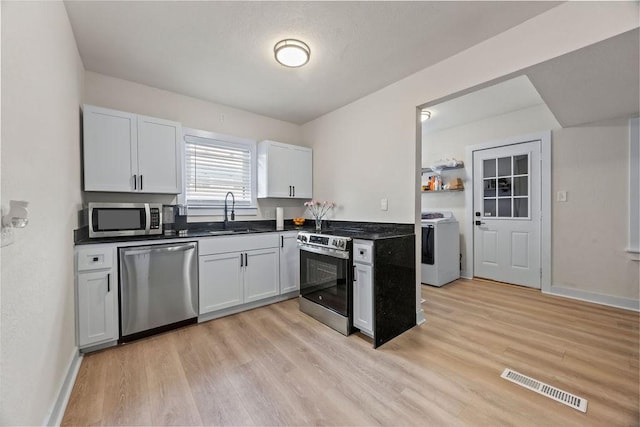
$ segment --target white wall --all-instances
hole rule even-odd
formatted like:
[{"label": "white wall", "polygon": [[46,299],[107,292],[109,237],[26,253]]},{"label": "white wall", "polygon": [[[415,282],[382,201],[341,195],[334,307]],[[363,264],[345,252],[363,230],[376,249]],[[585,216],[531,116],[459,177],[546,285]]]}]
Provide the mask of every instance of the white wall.
[{"label": "white wall", "polygon": [[[311,122],[303,126],[305,139],[314,148],[314,194],[319,197],[333,199],[344,207],[335,214],[342,219],[415,223],[417,232],[420,204],[418,194],[421,147],[416,147],[416,107],[460,91],[514,72],[638,27],[638,2],[567,2],[469,49]],[[389,211],[380,211],[380,200],[383,196],[389,199]],[[416,267],[419,271],[420,261],[417,249]],[[415,290],[419,301],[419,279]],[[321,169],[320,164],[332,165]]]},{"label": "white wall", "polygon": [[[248,112],[171,92],[93,72],[87,71],[85,75],[85,92],[84,103],[161,118],[178,121],[187,127],[261,141],[267,139],[298,145],[305,145],[300,126]],[[275,206],[284,206],[286,218],[300,216],[304,211],[303,200],[275,199],[258,199],[258,216],[237,217],[238,220],[275,219]],[[145,200],[171,203],[172,199],[165,196],[134,195],[120,194],[89,194],[85,194],[86,201],[131,201],[143,196]],[[204,221],[221,220],[221,217],[202,217],[193,220]]]},{"label": "white wall", "polygon": [[[546,131],[560,127],[557,121],[545,104],[535,106],[453,127],[433,132],[428,132],[428,121],[423,124],[422,153],[422,167],[428,167],[439,159],[454,158],[464,161],[466,156],[466,147],[487,142],[503,140],[508,138],[540,131]],[[422,193],[421,211],[438,211],[443,210],[452,211],[460,224],[460,248],[462,255],[462,263],[464,267],[467,257],[465,243],[470,236],[466,236],[464,224],[472,220],[466,216],[465,192],[453,193],[430,193]],[[465,191],[472,191],[471,182],[465,178],[465,169],[445,171],[442,174],[445,184],[452,178],[459,177],[464,181]],[[429,174],[423,174],[421,183],[426,184]],[[471,273],[463,270],[462,275],[466,277]]]},{"label": "white wall", "polygon": [[76,214],[80,201],[80,170],[79,107],[82,96],[83,68],[64,6],[61,2],[2,2],[2,186],[2,206],[8,205],[10,199],[30,201],[30,224],[24,229],[15,231],[15,244],[2,248],[1,299],[1,361],[0,424],[15,425],[39,425],[46,422],[73,357],[77,351],[75,341],[73,267],[73,229],[77,227]]},{"label": "white wall", "polygon": [[632,259],[625,249],[628,244],[629,190],[629,128],[626,120],[621,120],[619,124],[607,126],[590,126],[561,129],[552,132],[552,195],[559,191],[567,191],[567,202],[552,201],[552,283],[554,287],[562,287],[633,300],[639,300],[640,264]]}]

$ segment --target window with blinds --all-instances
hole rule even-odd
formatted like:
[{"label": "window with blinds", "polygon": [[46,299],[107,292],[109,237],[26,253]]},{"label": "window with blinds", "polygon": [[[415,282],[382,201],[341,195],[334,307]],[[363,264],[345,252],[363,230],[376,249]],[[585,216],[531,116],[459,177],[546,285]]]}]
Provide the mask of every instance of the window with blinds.
[{"label": "window with blinds", "polygon": [[185,188],[186,202],[189,207],[219,207],[224,205],[225,194],[230,191],[234,195],[236,208],[252,208],[256,206],[255,181],[255,142],[241,140],[231,137],[223,139],[218,135],[203,131],[185,132]]}]

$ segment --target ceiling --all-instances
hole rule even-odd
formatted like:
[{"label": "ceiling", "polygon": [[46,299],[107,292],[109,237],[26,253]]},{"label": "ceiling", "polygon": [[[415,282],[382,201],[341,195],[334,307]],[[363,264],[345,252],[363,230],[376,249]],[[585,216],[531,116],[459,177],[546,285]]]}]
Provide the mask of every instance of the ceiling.
[{"label": "ceiling", "polygon": [[538,105],[545,104],[562,127],[578,126],[638,116],[640,109],[640,30],[636,29],[531,67],[518,73],[516,77],[458,96],[453,96],[448,100],[425,108],[432,113],[431,118],[423,123],[424,132],[434,132]]},{"label": "ceiling", "polygon": [[487,87],[430,107],[425,109],[431,113],[431,117],[423,123],[423,129],[427,132],[434,132],[463,125],[492,117],[503,115],[511,112],[544,104],[543,100],[527,76],[521,76]]},{"label": "ceiling", "polygon": [[[294,123],[301,124],[325,114],[481,42],[556,6],[559,2],[520,1],[422,2],[319,2],[171,1],[64,1],[84,65],[87,70],[171,91]],[[306,66],[296,69],[282,67],[273,59],[273,45],[283,38],[299,38],[311,47],[311,60]]]}]

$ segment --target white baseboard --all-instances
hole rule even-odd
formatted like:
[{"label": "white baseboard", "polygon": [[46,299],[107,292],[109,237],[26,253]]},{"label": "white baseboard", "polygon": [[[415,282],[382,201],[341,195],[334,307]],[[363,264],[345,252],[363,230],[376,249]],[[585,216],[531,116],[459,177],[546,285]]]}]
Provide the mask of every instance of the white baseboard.
[{"label": "white baseboard", "polygon": [[48,426],[58,426],[60,425],[66,409],[81,363],[82,357],[81,353],[79,353],[78,348],[75,348],[65,376],[60,387],[57,397],[48,415],[48,418],[44,424]]},{"label": "white baseboard", "polygon": [[605,295],[577,289],[575,289],[552,285],[549,291],[545,293],[579,300],[599,304],[640,312],[640,300],[631,299],[627,298]]},{"label": "white baseboard", "polygon": [[416,325],[421,325],[419,324],[425,323],[426,320],[424,314],[424,310],[420,309],[422,310],[417,311],[416,316]]}]

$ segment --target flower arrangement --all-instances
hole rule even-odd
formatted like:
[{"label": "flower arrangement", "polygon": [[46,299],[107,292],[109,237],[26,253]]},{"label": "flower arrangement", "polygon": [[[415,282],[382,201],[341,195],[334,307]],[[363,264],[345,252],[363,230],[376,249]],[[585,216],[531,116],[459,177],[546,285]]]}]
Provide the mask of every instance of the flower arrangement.
[{"label": "flower arrangement", "polygon": [[304,205],[309,211],[315,220],[316,230],[320,230],[321,228],[322,221],[327,213],[337,205],[333,202],[326,201],[322,202],[314,200],[311,200],[304,203]]}]

